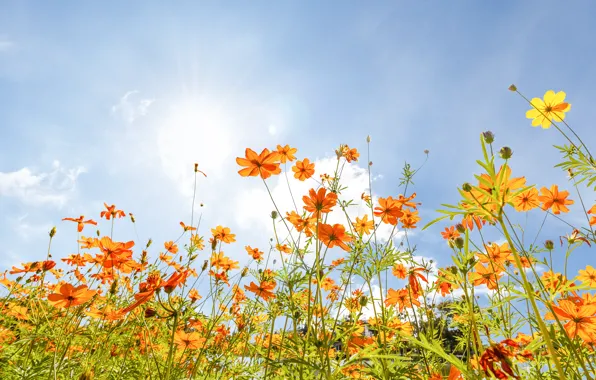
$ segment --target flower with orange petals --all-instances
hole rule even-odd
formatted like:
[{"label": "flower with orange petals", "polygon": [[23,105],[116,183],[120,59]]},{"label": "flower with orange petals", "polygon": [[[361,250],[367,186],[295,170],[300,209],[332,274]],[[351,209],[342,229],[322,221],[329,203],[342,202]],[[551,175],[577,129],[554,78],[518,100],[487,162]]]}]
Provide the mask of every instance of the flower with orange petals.
[{"label": "flower with orange petals", "polygon": [[407,270],[405,266],[403,264],[399,263],[397,264],[395,264],[392,269],[392,274],[396,277],[400,279],[405,279],[407,276]]},{"label": "flower with orange petals", "polygon": [[587,266],[586,266],[585,270],[579,270],[579,272],[578,279],[586,284],[591,287],[596,288],[596,269],[589,265]]},{"label": "flower with orange petals", "polygon": [[125,212],[122,210],[116,210],[116,206],[114,205],[108,206],[105,202],[104,204],[106,211],[101,211],[100,216],[102,218],[106,218],[104,219],[109,220],[113,217],[114,218],[121,218],[126,216]]},{"label": "flower with orange petals", "polygon": [[255,293],[256,296],[262,298],[266,301],[272,298],[275,298],[275,294],[272,292],[276,285],[275,281],[262,281],[258,286],[252,281],[249,286],[244,286],[246,290]]},{"label": "flower with orange petals", "polygon": [[340,247],[344,250],[350,252],[350,247],[344,243],[352,241],[352,237],[345,233],[345,227],[340,224],[334,224],[333,226],[328,224],[320,224],[319,226],[318,235],[319,239],[329,248],[335,247],[336,245]]},{"label": "flower with orange petals", "polygon": [[68,308],[72,306],[77,306],[85,303],[91,299],[97,292],[88,289],[87,285],[82,285],[75,287],[72,285],[67,283],[58,286],[55,293],[48,295],[48,299],[49,303],[58,308]]},{"label": "flower with orange petals", "polygon": [[469,273],[469,277],[471,281],[473,281],[474,286],[478,286],[483,284],[487,285],[488,289],[495,290],[498,288],[498,281],[502,274],[496,273],[490,269],[490,266],[486,267],[478,262],[474,268],[475,272]]},{"label": "flower with orange petals", "polygon": [[327,193],[327,188],[322,187],[317,191],[310,189],[309,192],[309,196],[303,196],[303,200],[305,204],[304,209],[309,212],[314,213],[317,217],[322,213],[327,213],[331,212],[332,207],[336,205],[337,201],[337,196],[334,192]]},{"label": "flower with orange petals", "polygon": [[294,155],[296,154],[297,150],[296,148],[292,148],[288,145],[286,145],[282,147],[281,145],[277,145],[277,153],[279,154],[280,162],[285,164],[287,161],[291,162],[295,160],[295,156]]},{"label": "flower with orange petals", "polygon": [[441,234],[443,238],[443,239],[448,240],[454,239],[460,236],[460,234],[455,228],[455,226],[449,226],[451,227],[446,227],[445,229]]},{"label": "flower with orange petals", "polygon": [[305,160],[295,162],[297,163],[291,168],[294,173],[294,177],[301,181],[305,181],[305,180],[310,178],[314,175],[315,171],[315,164],[310,162],[308,158],[303,159]]},{"label": "flower with orange petals", "polygon": [[540,206],[539,196],[538,195],[538,191],[536,188],[532,187],[513,198],[513,205],[516,211],[525,212],[523,211],[528,211],[535,208]]},{"label": "flower with orange petals", "polygon": [[179,224],[181,225],[184,231],[184,232],[189,231],[193,231],[197,229],[196,227],[188,226],[183,222],[181,221]]},{"label": "flower with orange petals", "polygon": [[84,221],[84,216],[82,215],[78,218],[64,218],[61,220],[66,221],[72,221],[77,223],[77,228],[78,232],[82,232],[85,224],[88,224],[97,225],[97,222],[96,222],[91,219]]},{"label": "flower with orange petals", "polygon": [[235,238],[235,234],[231,234],[231,232],[230,228],[221,226],[217,226],[215,229],[211,229],[214,238],[224,243],[228,243],[228,244],[236,241]]},{"label": "flower with orange petals", "polygon": [[356,216],[356,220],[353,224],[355,231],[360,235],[368,235],[374,227],[374,224],[372,220],[368,221],[368,215],[366,214],[361,218]]},{"label": "flower with orange petals", "polygon": [[203,347],[206,341],[206,338],[202,337],[199,332],[186,332],[182,330],[177,330],[174,335],[174,344],[181,349],[186,350],[186,349],[191,350],[199,349]]},{"label": "flower with orange petals", "polygon": [[179,250],[177,245],[172,241],[169,241],[164,243],[164,248],[169,252],[173,254],[176,254],[178,251]]},{"label": "flower with orange petals", "polygon": [[[569,321],[563,326],[571,340],[577,336],[587,343],[596,343],[596,304],[585,304],[581,301],[577,303],[570,299],[561,299],[558,305],[552,305],[552,308],[560,321]],[[552,313],[548,312],[545,317],[546,319],[553,320],[555,319]]]},{"label": "flower with orange petals", "polygon": [[567,191],[559,191],[558,186],[553,184],[550,189],[550,190],[545,187],[541,188],[540,192],[543,194],[537,197],[543,203],[540,207],[544,210],[552,209],[553,214],[559,214],[562,212],[570,212],[566,205],[570,205],[575,202],[572,200],[566,199],[570,193]]},{"label": "flower with orange petals", "polygon": [[263,257],[264,252],[260,251],[258,248],[253,248],[249,246],[245,246],[245,248],[248,253],[254,260],[260,261],[264,258]]},{"label": "flower with orange petals", "polygon": [[403,215],[402,209],[401,211],[402,205],[397,201],[390,196],[387,198],[379,198],[379,206],[375,207],[374,215],[381,217],[382,222],[393,225],[397,225],[397,219]]},{"label": "flower with orange petals", "polygon": [[281,173],[280,162],[279,164],[280,155],[277,151],[271,152],[266,148],[259,154],[249,148],[246,148],[245,153],[245,158],[237,157],[236,160],[237,164],[246,167],[237,172],[243,177],[252,176],[259,176],[263,179],[267,179],[272,175]]}]

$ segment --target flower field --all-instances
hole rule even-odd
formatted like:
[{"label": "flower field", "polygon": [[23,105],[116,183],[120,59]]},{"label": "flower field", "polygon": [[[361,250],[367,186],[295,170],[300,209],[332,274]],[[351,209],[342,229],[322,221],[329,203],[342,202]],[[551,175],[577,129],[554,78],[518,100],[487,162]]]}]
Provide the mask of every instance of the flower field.
[{"label": "flower field", "polygon": [[[132,212],[107,203],[100,215],[64,216],[63,222],[49,231],[47,255],[8,270],[0,276],[0,379],[433,379],[596,379],[596,270],[591,264],[574,273],[567,268],[579,248],[589,264],[592,243],[596,245],[595,161],[587,145],[564,118],[571,109],[564,92],[547,91],[542,98],[528,99],[512,85],[509,90],[529,105],[524,122],[560,135],[562,143],[550,151],[561,156],[558,167],[569,175],[566,183],[531,184],[516,169],[516,153],[488,130],[479,135],[477,170],[459,189],[459,199],[444,199],[433,220],[423,220],[418,213],[424,200],[417,197],[414,180],[420,168],[404,165],[399,193],[378,195],[372,189],[371,137],[367,138],[367,153],[341,144],[336,150],[336,171],[316,178],[314,162],[289,145],[238,152],[238,174],[248,181],[260,181],[271,197],[260,209],[270,215],[274,233],[268,245],[238,245],[235,232],[223,225],[205,226],[193,204],[191,218],[180,222],[180,234],[169,241],[139,241],[138,237],[117,241],[113,234],[125,223],[139,224]],[[450,266],[438,267],[417,254],[430,225],[445,224],[441,236],[452,256]],[[291,176],[312,186],[304,195],[288,190],[295,207],[281,210],[267,183],[275,176]],[[342,175],[345,164],[357,162],[367,169],[370,187],[359,199],[346,199]],[[56,234],[70,234],[77,243],[77,253],[56,252],[51,245]],[[546,223],[560,226],[560,238],[544,241],[539,232]],[[195,197],[206,174],[195,164]],[[571,211],[583,214],[581,225],[565,218]],[[246,265],[232,258],[231,252],[242,252]],[[355,206],[367,211],[352,218]],[[522,225],[525,219],[537,225]]]}]

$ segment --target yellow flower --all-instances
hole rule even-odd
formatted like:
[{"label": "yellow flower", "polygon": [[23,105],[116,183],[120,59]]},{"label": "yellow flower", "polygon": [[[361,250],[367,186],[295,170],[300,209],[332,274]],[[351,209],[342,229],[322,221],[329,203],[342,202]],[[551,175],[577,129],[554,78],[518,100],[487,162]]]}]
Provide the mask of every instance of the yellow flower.
[{"label": "yellow flower", "polygon": [[569,111],[572,106],[564,101],[566,93],[562,91],[556,93],[551,89],[544,94],[544,100],[539,98],[533,98],[531,102],[532,108],[526,112],[526,116],[528,119],[532,119],[532,126],[535,127],[541,125],[543,129],[548,129],[552,125],[552,121],[561,122],[565,117],[565,112]]},{"label": "yellow flower", "polygon": [[579,274],[578,278],[583,282],[587,284],[591,287],[596,287],[596,269],[589,265],[588,265],[585,270],[579,270]]}]

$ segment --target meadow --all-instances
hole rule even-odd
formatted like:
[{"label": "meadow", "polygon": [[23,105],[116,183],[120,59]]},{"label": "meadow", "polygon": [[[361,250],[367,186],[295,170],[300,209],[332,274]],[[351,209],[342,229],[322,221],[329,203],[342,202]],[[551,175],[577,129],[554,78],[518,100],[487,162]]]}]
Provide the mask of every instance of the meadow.
[{"label": "meadow", "polygon": [[[513,85],[508,89],[529,107],[524,119],[520,114],[520,127],[538,127],[560,135],[562,143],[549,151],[560,156],[559,168],[568,174],[568,183],[531,184],[515,168],[515,150],[488,130],[479,135],[477,173],[459,187],[459,199],[446,200],[434,220],[421,220],[414,178],[422,167],[403,166],[400,193],[375,196],[372,190],[370,151],[372,137],[367,137],[368,152],[362,152],[343,144],[336,149],[336,171],[315,178],[315,164],[307,158],[298,159],[299,150],[289,145],[237,152],[238,175],[261,182],[270,194],[268,180],[276,176],[290,176],[313,185],[307,194],[295,194],[287,183],[295,207],[281,210],[273,197],[261,210],[270,215],[275,235],[267,246],[237,246],[236,233],[225,226],[204,226],[193,201],[191,219],[180,222],[180,234],[169,241],[113,240],[114,232],[124,223],[139,223],[132,212],[107,203],[100,215],[82,216],[64,215],[63,223],[49,231],[47,255],[8,270],[0,276],[0,379],[407,379],[595,379],[596,373],[596,269],[589,265],[575,273],[567,269],[574,250],[596,244],[596,204],[582,195],[595,190],[596,163],[589,149],[564,118],[571,109],[564,92],[547,91],[542,98],[527,98]],[[431,224],[448,222],[441,235],[451,252],[451,265],[439,268],[417,255],[417,242]],[[344,199],[343,167],[356,161],[368,169],[370,189],[358,199]],[[58,234],[70,234],[77,240],[78,253],[66,254],[52,250],[52,240]],[[555,222],[561,227],[559,240],[538,240],[541,226]],[[583,225],[573,225],[564,218],[572,210],[585,214]],[[531,212],[542,225],[526,226],[517,222]],[[195,163],[195,199],[202,178],[208,175]],[[249,257],[246,267],[229,257],[236,250]],[[360,205],[368,211],[352,219],[347,210]],[[331,211],[345,216],[343,222],[329,221]],[[565,258],[562,266],[555,263],[553,256]],[[539,232],[527,237],[526,230]]]}]

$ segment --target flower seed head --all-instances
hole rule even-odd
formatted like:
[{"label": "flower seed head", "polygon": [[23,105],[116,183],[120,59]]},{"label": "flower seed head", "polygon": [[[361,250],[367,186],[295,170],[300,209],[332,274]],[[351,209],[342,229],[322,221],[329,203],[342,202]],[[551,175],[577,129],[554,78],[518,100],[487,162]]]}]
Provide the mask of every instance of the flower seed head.
[{"label": "flower seed head", "polygon": [[512,154],[513,153],[511,148],[507,147],[502,147],[499,152],[501,158],[503,159],[507,159],[511,158]]}]

